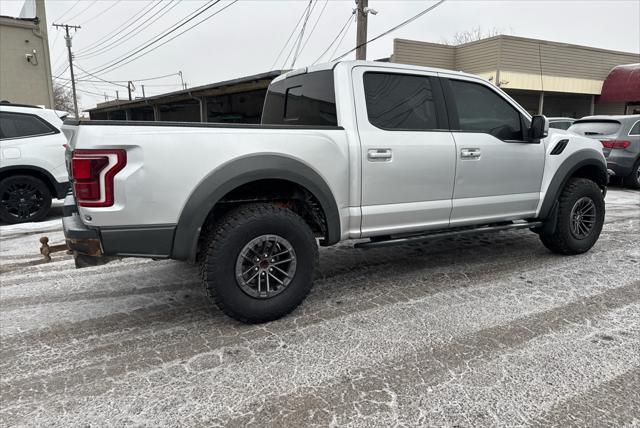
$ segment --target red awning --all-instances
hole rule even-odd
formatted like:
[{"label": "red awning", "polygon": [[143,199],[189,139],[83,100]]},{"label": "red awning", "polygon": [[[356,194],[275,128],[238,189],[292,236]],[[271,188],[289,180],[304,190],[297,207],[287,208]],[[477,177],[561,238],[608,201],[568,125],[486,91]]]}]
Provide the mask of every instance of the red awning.
[{"label": "red awning", "polygon": [[612,69],[603,84],[601,94],[598,100],[600,102],[640,102],[640,63],[635,64],[621,65]]}]

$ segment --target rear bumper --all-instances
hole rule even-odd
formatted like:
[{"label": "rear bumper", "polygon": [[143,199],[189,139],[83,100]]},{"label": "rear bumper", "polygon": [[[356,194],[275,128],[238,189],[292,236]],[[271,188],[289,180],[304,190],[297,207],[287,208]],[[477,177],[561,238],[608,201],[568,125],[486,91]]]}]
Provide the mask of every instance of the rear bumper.
[{"label": "rear bumper", "polygon": [[638,153],[632,153],[626,150],[614,150],[616,149],[610,151],[609,155],[607,158],[607,168],[615,172],[616,176],[623,177],[627,176],[633,172],[633,167],[638,157]]},{"label": "rear bumper", "polygon": [[75,253],[94,257],[109,256],[163,258],[170,258],[175,230],[175,225],[165,225],[137,227],[89,227],[82,222],[73,195],[69,194],[65,199],[63,210],[63,229],[67,244]]},{"label": "rear bumper", "polygon": [[67,245],[73,252],[94,257],[99,257],[104,255],[99,234],[96,230],[86,227],[80,220],[79,215],[72,215],[70,216],[63,217],[63,229]]}]

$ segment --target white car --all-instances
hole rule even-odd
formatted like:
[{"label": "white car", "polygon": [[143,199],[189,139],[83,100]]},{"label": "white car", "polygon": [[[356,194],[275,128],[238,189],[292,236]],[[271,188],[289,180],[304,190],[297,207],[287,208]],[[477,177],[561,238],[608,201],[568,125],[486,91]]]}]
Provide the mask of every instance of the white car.
[{"label": "white car", "polygon": [[69,188],[68,175],[65,163],[65,151],[66,139],[60,130],[64,116],[61,112],[32,106],[0,102],[0,221],[7,223],[18,223],[42,220],[47,215],[53,198],[64,198]]}]

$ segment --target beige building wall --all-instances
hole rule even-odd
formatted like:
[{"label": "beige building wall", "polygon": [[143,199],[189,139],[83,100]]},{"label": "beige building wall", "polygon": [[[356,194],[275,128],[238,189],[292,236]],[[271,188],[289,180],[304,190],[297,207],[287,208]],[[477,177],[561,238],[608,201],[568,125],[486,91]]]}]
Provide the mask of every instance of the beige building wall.
[{"label": "beige building wall", "polygon": [[53,91],[51,75],[46,18],[44,0],[36,0],[36,11],[38,22],[28,20],[0,17],[0,100],[5,100],[15,103],[38,105],[53,108]]},{"label": "beige building wall", "polygon": [[618,65],[640,62],[640,54],[615,51],[505,35],[501,35],[457,46],[452,46],[398,39],[394,40],[394,52],[390,61],[395,62],[457,70],[479,75],[498,83],[504,89],[511,89],[596,95],[600,94],[603,82],[612,68]]},{"label": "beige building wall", "polygon": [[416,41],[400,39],[394,39],[394,54],[392,55],[391,62],[424,66],[447,69],[455,69],[455,47],[440,44]]}]

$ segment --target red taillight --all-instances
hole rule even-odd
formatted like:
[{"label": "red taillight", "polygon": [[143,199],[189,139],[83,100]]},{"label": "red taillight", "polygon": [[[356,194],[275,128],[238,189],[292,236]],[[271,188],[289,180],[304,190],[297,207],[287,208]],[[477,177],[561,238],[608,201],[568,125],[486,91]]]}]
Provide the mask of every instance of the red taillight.
[{"label": "red taillight", "polygon": [[601,140],[601,142],[604,148],[613,149],[625,149],[630,146],[631,142],[626,140]]},{"label": "red taillight", "polygon": [[126,166],[126,150],[117,150],[77,150],[73,151],[71,166],[71,172],[76,200],[79,206],[90,207],[108,207],[113,205],[114,201],[114,176]]}]

